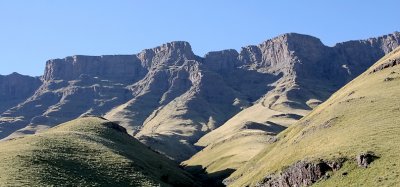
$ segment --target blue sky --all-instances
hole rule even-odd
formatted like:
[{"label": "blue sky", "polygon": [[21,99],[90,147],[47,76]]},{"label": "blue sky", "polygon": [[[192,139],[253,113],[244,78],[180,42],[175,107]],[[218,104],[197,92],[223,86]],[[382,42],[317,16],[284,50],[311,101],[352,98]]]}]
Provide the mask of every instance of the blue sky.
[{"label": "blue sky", "polygon": [[190,42],[195,53],[202,57],[206,52],[231,48],[239,50],[242,46],[256,44],[283,33],[294,32],[312,35],[318,37],[327,45],[331,46],[338,42],[354,39],[362,39],[400,31],[398,9],[400,5],[400,0],[278,0],[253,0],[249,1],[229,0],[157,0],[63,0],[0,0],[0,74],[8,74],[14,72],[36,76],[42,74],[46,60],[78,54],[87,55],[118,54],[135,54],[146,48],[151,48],[170,41],[182,40]]}]

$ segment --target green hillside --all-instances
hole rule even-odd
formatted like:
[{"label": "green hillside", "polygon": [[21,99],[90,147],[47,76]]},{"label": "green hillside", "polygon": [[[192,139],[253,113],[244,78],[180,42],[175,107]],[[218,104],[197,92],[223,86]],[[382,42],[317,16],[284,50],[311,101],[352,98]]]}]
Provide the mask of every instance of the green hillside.
[{"label": "green hillside", "polygon": [[151,150],[127,134],[125,129],[116,124],[101,118],[91,117],[77,119],[60,125],[42,133],[6,141],[0,142],[0,186],[160,186],[197,186],[190,175],[179,168],[177,164],[169,160],[165,157]]},{"label": "green hillside", "polygon": [[[400,82],[400,47],[394,51],[380,60],[364,73],[335,93],[325,102],[308,115],[278,135],[278,141],[269,145],[249,162],[231,175],[225,182],[231,186],[262,185],[283,173],[301,161],[309,163],[328,162],[338,162],[341,169],[332,169],[321,179],[315,181],[314,186],[395,186],[400,184]],[[371,152],[377,157],[365,168],[359,166],[355,157],[367,152]]]}]

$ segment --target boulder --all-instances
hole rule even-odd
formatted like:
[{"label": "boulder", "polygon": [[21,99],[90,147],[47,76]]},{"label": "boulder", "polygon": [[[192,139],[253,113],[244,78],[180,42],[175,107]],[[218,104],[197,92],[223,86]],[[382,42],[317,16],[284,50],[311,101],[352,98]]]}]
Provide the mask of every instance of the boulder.
[{"label": "boulder", "polygon": [[358,166],[365,168],[367,168],[374,160],[378,158],[373,152],[365,152],[367,153],[362,153],[356,156],[356,158]]}]

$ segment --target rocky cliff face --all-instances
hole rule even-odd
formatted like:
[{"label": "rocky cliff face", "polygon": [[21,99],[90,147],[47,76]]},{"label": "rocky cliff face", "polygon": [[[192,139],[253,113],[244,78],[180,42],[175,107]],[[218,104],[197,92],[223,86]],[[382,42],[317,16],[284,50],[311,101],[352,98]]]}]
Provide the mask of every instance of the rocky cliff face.
[{"label": "rocky cliff face", "polygon": [[[184,160],[198,151],[193,144],[206,133],[214,129],[250,103],[257,99],[268,90],[267,84],[276,80],[273,75],[264,74],[248,70],[242,70],[235,67],[238,53],[232,50],[228,51],[214,52],[207,54],[205,58],[196,57],[191,51],[189,43],[179,42],[165,45],[152,51],[144,51],[154,57],[149,73],[141,80],[130,86],[134,94],[131,100],[107,113],[106,118],[118,122],[127,128],[129,132],[146,144],[176,160]],[[240,78],[253,79],[254,83],[247,83]],[[167,46],[177,46],[182,48],[172,50]]]},{"label": "rocky cliff face", "polygon": [[95,56],[81,56],[77,56],[67,57],[63,59],[58,59],[50,60],[46,62],[46,67],[44,75],[44,81],[61,80],[66,81],[79,79],[81,75],[86,75],[92,77],[100,77],[106,80],[111,80],[121,82],[131,82],[136,80],[146,74],[146,70],[144,62],[140,61],[138,57],[134,55],[117,55]]},{"label": "rocky cliff face", "polygon": [[[338,44],[334,47],[324,46],[319,39],[309,36],[291,33],[279,36],[256,46],[246,46],[240,52],[229,50],[211,52],[203,57],[195,56],[188,42],[171,42],[152,49],[147,49],[135,55],[89,56],[75,56],[48,61],[41,85],[32,96],[9,106],[0,104],[4,108],[10,109],[0,115],[0,138],[11,137],[37,132],[77,117],[87,115],[100,115],[117,122],[124,126],[130,134],[135,136],[146,144],[168,156],[179,161],[185,160],[197,152],[199,148],[194,145],[204,135],[215,130],[244,109],[255,105],[276,111],[280,114],[304,115],[320,102],[326,99],[332,92],[364,70],[381,56],[391,50],[399,44],[400,32],[379,38]],[[297,119],[289,117],[289,122],[273,121],[279,124],[288,125]],[[259,120],[259,124],[265,124],[266,120]],[[207,146],[209,141],[200,145]]]},{"label": "rocky cliff face", "polygon": [[53,126],[60,123],[85,115],[103,115],[114,107],[126,102],[129,98],[131,92],[126,87],[130,82],[137,81],[144,77],[148,70],[142,61],[135,55],[119,55],[117,56],[101,56],[97,57],[89,56],[75,56],[47,61],[42,85],[36,89],[35,93],[18,105],[1,114],[0,127],[0,137],[3,138],[12,134],[11,137],[23,134],[30,134]]},{"label": "rocky cliff face", "polygon": [[[332,47],[324,46],[319,39],[310,36],[292,33],[282,35],[256,46],[250,46],[242,48],[236,63],[240,69],[254,70],[264,74],[281,75],[281,78],[272,84],[273,89],[265,94],[251,107],[255,108],[251,110],[244,110],[237,115],[238,119],[233,120],[226,124],[227,128],[222,128],[211,133],[204,137],[199,141],[199,145],[204,146],[224,137],[223,133],[233,129],[247,129],[242,127],[246,124],[246,121],[253,121],[266,124],[269,121],[286,126],[290,125],[297,118],[307,114],[310,110],[329,97],[332,93],[364,71],[378,59],[398,46],[400,42],[400,33],[397,32],[391,35],[365,40],[345,42]],[[259,112],[259,118],[255,118],[253,114]]]},{"label": "rocky cliff face", "polygon": [[12,73],[12,74],[4,76],[0,75],[0,113],[1,113],[13,106],[14,106],[25,100],[35,92],[40,85],[41,83],[39,77],[33,77],[21,75],[17,73]]}]

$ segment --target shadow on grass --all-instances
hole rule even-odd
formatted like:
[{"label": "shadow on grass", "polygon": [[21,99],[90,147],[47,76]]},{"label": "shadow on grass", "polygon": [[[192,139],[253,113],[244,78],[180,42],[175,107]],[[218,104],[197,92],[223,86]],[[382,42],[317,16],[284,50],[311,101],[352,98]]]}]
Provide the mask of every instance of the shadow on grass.
[{"label": "shadow on grass", "polygon": [[268,121],[265,123],[259,123],[251,121],[247,121],[242,128],[243,129],[261,130],[263,131],[272,133],[277,134],[281,132],[286,129],[286,127],[270,121]]},{"label": "shadow on grass", "polygon": [[202,186],[215,187],[221,187],[226,186],[222,183],[225,178],[226,178],[230,176],[235,170],[230,168],[223,170],[211,173],[207,173],[206,168],[204,168],[200,165],[195,165],[197,166],[183,166],[184,169],[190,173],[197,179],[202,183]]}]

